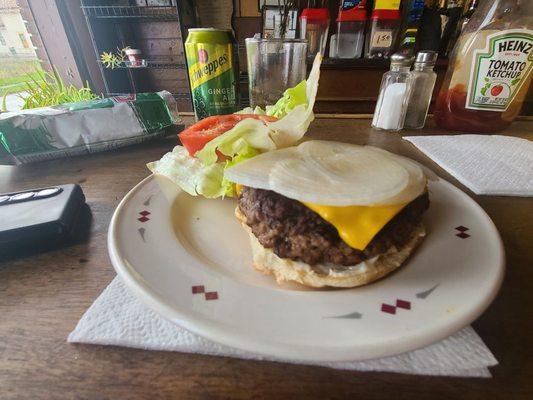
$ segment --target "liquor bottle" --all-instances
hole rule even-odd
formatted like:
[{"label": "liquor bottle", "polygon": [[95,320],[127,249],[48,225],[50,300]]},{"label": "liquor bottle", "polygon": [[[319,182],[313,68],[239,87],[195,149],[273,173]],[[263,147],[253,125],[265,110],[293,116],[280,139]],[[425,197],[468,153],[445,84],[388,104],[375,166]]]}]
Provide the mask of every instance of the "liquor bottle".
[{"label": "liquor bottle", "polygon": [[441,17],[438,5],[437,0],[425,0],[424,8],[417,38],[418,46],[418,50],[429,50],[438,52],[440,40],[442,32],[441,25]]},{"label": "liquor bottle", "polygon": [[364,32],[367,20],[366,11],[366,0],[343,0],[340,5],[337,20],[337,31],[335,45],[330,47],[330,53],[333,46],[334,49],[334,56],[337,58],[360,58],[364,45]]},{"label": "liquor bottle", "polygon": [[366,58],[389,58],[394,50],[401,25],[400,0],[376,0],[374,4],[374,8],[370,18],[369,31],[366,38]]},{"label": "liquor bottle", "polygon": [[479,4],[479,0],[471,0],[469,5],[468,9],[463,16],[463,22],[461,31],[464,27],[468,21],[469,21]]},{"label": "liquor bottle", "polygon": [[442,34],[439,47],[439,57],[444,58],[448,56],[448,50],[454,47],[454,35],[456,34],[459,24],[459,22],[463,14],[463,7],[464,3],[463,0],[448,0],[444,9],[442,9],[443,23]]},{"label": "liquor bottle", "polygon": [[450,54],[466,24],[469,21],[478,5],[478,0],[471,0],[469,5],[467,11],[465,11],[461,17],[461,19],[457,25],[455,32],[452,35],[448,43],[448,46],[445,54],[448,55]]},{"label": "liquor bottle", "polygon": [[417,34],[419,29],[424,8],[424,0],[408,0],[405,4],[403,14],[403,19],[404,21],[400,43],[400,52],[410,55],[413,55],[417,44],[416,42]]}]

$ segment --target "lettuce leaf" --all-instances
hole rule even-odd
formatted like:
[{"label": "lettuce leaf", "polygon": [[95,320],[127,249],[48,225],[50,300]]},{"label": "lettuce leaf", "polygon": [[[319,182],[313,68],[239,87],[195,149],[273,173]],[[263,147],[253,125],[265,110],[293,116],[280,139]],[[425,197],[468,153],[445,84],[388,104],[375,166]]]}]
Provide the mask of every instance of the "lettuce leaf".
[{"label": "lettuce leaf", "polygon": [[[259,151],[250,146],[246,144],[241,144],[238,152],[236,152],[232,158],[226,161],[224,168],[224,171],[229,168],[241,162],[254,157],[259,154]],[[222,185],[225,189],[225,195],[231,197],[235,196],[234,183],[228,180],[224,177],[222,181]]]},{"label": "lettuce leaf", "polygon": [[228,131],[207,143],[202,150],[199,151],[194,155],[205,164],[210,165],[216,162],[218,157],[217,150],[226,156],[233,158],[244,151],[249,153],[249,148],[255,149],[257,153],[263,151],[276,150],[276,146],[270,137],[270,133],[269,129],[262,121],[250,118],[241,121]]},{"label": "lettuce leaf", "polygon": [[262,107],[256,106],[255,108],[249,107],[247,107],[239,111],[235,112],[235,114],[249,114],[262,115],[266,115],[266,111],[261,108]]},{"label": "lettuce leaf", "polygon": [[290,111],[282,118],[277,121],[268,124],[268,128],[272,130],[271,137],[278,148],[288,147],[293,145],[304,136],[308,129],[310,124],[314,119],[313,109],[318,89],[320,71],[321,57],[320,52],[315,58],[312,68],[306,83],[306,95],[308,102],[306,105],[302,104],[298,105]]},{"label": "lettuce leaf", "polygon": [[[250,118],[241,121],[228,131],[207,143],[202,150],[199,151],[191,158],[182,146],[176,146],[172,152],[166,154],[161,160],[147,164],[152,173],[165,175],[192,196],[199,195],[210,198],[229,196],[234,196],[234,185],[224,178],[224,170],[243,161],[253,157],[262,152],[269,151],[293,145],[303,137],[314,118],[313,108],[318,88],[321,61],[322,57],[319,53],[315,58],[312,69],[307,80],[304,80],[294,87],[286,90],[283,97],[273,106],[267,106],[266,111],[258,107],[254,109],[249,107],[242,110],[237,113],[268,115],[275,116],[279,119],[274,122],[266,123],[262,121]],[[228,158],[225,162],[218,162],[219,152]]]},{"label": "lettuce leaf", "polygon": [[266,113],[267,115],[275,117],[279,119],[284,117],[293,109],[297,106],[302,105],[308,106],[308,100],[306,92],[307,82],[304,80],[294,87],[285,90],[283,97],[277,101],[275,105],[267,108]]},{"label": "lettuce leaf", "polygon": [[189,156],[188,151],[182,146],[174,146],[173,151],[165,154],[160,160],[146,164],[148,168],[153,174],[159,174],[165,176],[171,180],[183,190],[193,196],[201,195],[208,198],[214,198],[233,195],[233,188],[223,184],[224,176],[223,172],[225,165],[224,163],[217,163],[210,165],[206,165],[197,158]]}]

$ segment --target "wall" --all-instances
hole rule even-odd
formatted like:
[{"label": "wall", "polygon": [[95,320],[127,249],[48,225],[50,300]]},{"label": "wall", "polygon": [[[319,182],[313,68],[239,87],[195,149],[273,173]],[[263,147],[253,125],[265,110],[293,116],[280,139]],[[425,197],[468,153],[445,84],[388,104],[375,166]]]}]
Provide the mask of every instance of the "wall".
[{"label": "wall", "polygon": [[183,41],[179,24],[174,21],[148,21],[135,23],[135,28],[134,32],[136,45],[142,52],[143,56],[149,60],[181,64],[184,68],[152,69],[131,70],[136,79],[138,91],[157,91],[166,90],[178,96],[176,100],[180,111],[192,111],[191,103],[189,97],[189,83],[185,66],[185,57]]},{"label": "wall", "polygon": [[90,87],[95,93],[100,94],[105,92],[103,79],[97,61],[98,56],[94,51],[87,24],[81,9],[81,4],[80,0],[55,0],[67,34],[67,38],[69,42],[81,76],[83,80],[88,82]]}]

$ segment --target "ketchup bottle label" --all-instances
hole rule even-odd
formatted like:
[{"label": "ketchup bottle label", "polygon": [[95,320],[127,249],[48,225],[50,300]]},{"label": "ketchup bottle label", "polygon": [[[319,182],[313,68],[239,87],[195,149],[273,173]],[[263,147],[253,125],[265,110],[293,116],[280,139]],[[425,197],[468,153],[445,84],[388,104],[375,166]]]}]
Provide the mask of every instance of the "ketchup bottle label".
[{"label": "ketchup bottle label", "polygon": [[525,29],[513,29],[487,35],[485,48],[474,51],[465,107],[468,109],[496,111],[504,112],[512,102],[522,85],[526,83],[533,68],[533,31]]}]

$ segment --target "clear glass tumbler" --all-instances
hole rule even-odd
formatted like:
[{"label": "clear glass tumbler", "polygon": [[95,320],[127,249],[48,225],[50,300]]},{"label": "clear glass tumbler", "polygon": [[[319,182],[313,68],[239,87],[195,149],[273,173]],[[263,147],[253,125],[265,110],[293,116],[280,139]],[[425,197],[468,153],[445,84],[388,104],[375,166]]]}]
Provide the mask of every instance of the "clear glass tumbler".
[{"label": "clear glass tumbler", "polygon": [[306,78],[307,40],[302,39],[246,38],[246,44],[249,85],[250,105],[254,107],[259,106],[263,108],[267,105],[274,105],[286,89],[294,86]]}]

